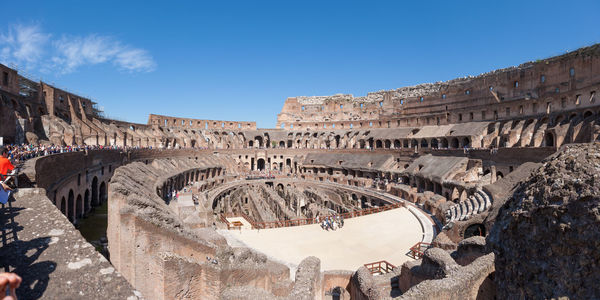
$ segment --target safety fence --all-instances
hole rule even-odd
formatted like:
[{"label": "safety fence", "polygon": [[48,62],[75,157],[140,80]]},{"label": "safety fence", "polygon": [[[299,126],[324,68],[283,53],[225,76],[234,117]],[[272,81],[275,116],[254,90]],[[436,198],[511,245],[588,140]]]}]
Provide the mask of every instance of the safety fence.
[{"label": "safety fence", "polygon": [[419,259],[423,256],[425,251],[430,248],[431,248],[431,243],[419,242],[410,248],[408,256],[409,256],[415,259]]},{"label": "safety fence", "polygon": [[385,274],[391,272],[395,267],[395,266],[388,262],[384,260],[380,261],[366,264],[363,265],[372,273],[370,274],[378,275]]}]

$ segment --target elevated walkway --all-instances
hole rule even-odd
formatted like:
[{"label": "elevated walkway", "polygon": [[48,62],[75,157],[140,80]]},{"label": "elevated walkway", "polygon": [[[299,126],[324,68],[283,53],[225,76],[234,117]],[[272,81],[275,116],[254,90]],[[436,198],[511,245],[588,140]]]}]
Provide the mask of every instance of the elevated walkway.
[{"label": "elevated walkway", "polygon": [[5,272],[13,272],[22,277],[23,281],[16,293],[19,299],[138,299],[133,288],[93,246],[85,240],[67,219],[46,196],[44,189],[22,188],[14,196],[15,201],[9,202],[0,209],[0,221],[2,226],[0,256],[0,264]]}]

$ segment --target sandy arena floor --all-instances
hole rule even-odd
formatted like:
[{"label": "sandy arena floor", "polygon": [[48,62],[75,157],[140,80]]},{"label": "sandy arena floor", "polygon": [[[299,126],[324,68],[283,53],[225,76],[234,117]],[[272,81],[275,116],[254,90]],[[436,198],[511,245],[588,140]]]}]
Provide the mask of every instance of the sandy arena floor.
[{"label": "sandy arena floor", "polygon": [[321,270],[355,270],[366,263],[386,260],[397,267],[411,258],[406,255],[410,247],[422,240],[422,228],[416,217],[405,208],[400,208],[392,210],[345,220],[345,226],[335,231],[324,231],[318,224],[284,228],[257,230],[248,229],[236,230],[219,230],[227,239],[231,246],[248,246],[266,254],[271,258],[288,265],[294,272],[300,261],[308,256],[315,256],[321,259]]}]

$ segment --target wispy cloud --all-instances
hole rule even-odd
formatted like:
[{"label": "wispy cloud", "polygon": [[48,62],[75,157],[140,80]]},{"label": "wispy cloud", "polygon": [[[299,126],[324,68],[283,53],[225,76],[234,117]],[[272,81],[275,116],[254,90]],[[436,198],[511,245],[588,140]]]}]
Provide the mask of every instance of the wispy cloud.
[{"label": "wispy cloud", "polygon": [[121,70],[132,72],[149,72],[154,70],[156,65],[153,59],[146,50],[134,48],[122,45],[122,43],[110,37],[95,35],[91,35],[84,37],[73,37],[65,36],[58,40],[53,42],[56,53],[51,59],[64,73],[68,73],[72,72],[82,65],[92,65],[110,62],[116,66]]},{"label": "wispy cloud", "polygon": [[11,26],[6,33],[0,34],[0,59],[6,62],[10,61],[16,63],[25,63],[29,65],[34,64],[43,56],[44,48],[51,36],[42,32],[40,27],[37,25],[19,25],[21,24]]},{"label": "wispy cloud", "polygon": [[63,35],[57,39],[51,39],[52,35],[44,33],[38,25],[27,26],[23,25],[17,25],[9,28],[8,32],[0,35],[0,60],[5,63],[14,63],[18,65],[24,65],[28,68],[38,68],[44,72],[55,72],[63,74],[75,72],[80,66],[108,63],[116,66],[118,70],[128,72],[150,72],[155,70],[156,64],[153,58],[148,51],[127,45],[112,37],[93,34],[85,36],[75,36]]}]

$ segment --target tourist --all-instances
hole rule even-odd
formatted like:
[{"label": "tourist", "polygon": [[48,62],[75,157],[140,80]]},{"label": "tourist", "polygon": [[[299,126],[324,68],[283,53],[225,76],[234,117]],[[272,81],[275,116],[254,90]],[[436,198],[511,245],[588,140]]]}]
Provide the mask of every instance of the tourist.
[{"label": "tourist", "polygon": [[0,148],[0,181],[1,187],[5,190],[11,190],[7,183],[8,179],[10,179],[8,176],[8,172],[14,170],[15,168],[8,158],[8,149],[4,147]]},{"label": "tourist", "polygon": [[14,273],[0,273],[0,296],[2,300],[16,300],[17,298],[16,294],[16,290],[20,285],[22,281],[21,277]]}]

